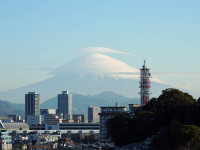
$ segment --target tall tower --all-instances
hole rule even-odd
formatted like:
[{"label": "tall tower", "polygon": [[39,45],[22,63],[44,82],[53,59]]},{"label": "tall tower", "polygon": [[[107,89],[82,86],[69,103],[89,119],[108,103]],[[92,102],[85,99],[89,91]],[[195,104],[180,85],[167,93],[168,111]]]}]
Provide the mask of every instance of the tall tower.
[{"label": "tall tower", "polygon": [[143,106],[147,104],[149,100],[150,94],[150,87],[151,89],[150,82],[151,84],[150,79],[151,75],[149,71],[150,69],[146,67],[146,62],[144,59],[144,64],[140,70],[140,87],[141,91],[140,89],[141,101],[141,106]]},{"label": "tall tower", "polygon": [[70,93],[67,91],[63,91],[62,94],[58,94],[58,113],[60,114],[62,113],[64,115],[65,119],[70,120],[72,119],[72,94],[68,94]]},{"label": "tall tower", "polygon": [[28,92],[28,94],[25,94],[25,119],[27,122],[27,117],[30,116],[36,116],[40,115],[40,94],[39,94],[35,92]]}]

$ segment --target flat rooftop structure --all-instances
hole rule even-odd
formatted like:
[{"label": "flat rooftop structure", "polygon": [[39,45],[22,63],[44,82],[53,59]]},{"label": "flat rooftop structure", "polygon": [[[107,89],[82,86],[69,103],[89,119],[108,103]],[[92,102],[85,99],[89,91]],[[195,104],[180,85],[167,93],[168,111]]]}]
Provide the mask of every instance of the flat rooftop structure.
[{"label": "flat rooftop structure", "polygon": [[129,107],[140,107],[142,105],[138,104],[129,104]]},{"label": "flat rooftop structure", "polygon": [[59,125],[59,129],[62,130],[99,130],[99,123],[60,123]]},{"label": "flat rooftop structure", "polygon": [[29,125],[26,123],[3,123],[3,127],[4,125],[5,129],[10,130],[15,130],[13,131],[20,130],[29,130]]},{"label": "flat rooftop structure", "polygon": [[113,113],[123,113],[127,111],[127,107],[123,106],[111,106],[107,107],[100,107],[101,109],[101,113],[100,111],[99,115],[105,114],[106,112],[106,114]]},{"label": "flat rooftop structure", "polygon": [[126,108],[128,107],[122,106],[102,106],[99,108]]},{"label": "flat rooftop structure", "polygon": [[60,132],[60,134],[64,134],[62,133],[69,134],[78,134],[76,133],[83,134],[99,134],[99,129],[97,130],[75,130],[69,129],[71,130],[18,130],[17,133],[21,133],[21,134],[25,132],[28,134],[30,133],[37,134],[52,134],[52,135],[56,133],[54,132]]},{"label": "flat rooftop structure", "polygon": [[28,94],[39,94],[36,92],[28,92]]},{"label": "flat rooftop structure", "polygon": [[129,111],[131,112],[135,112],[140,110],[141,106],[140,104],[129,104]]}]

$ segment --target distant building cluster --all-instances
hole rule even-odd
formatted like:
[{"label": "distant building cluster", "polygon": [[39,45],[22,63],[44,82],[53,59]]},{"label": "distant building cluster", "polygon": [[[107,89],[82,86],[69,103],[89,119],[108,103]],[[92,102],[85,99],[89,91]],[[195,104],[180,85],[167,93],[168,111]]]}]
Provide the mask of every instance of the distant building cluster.
[{"label": "distant building cluster", "polygon": [[[0,149],[11,150],[13,145],[16,149],[17,145],[22,146],[18,149],[44,149],[48,147],[50,149],[57,149],[59,146],[59,140],[65,139],[64,146],[67,142],[69,146],[73,142],[72,137],[76,141],[77,139],[81,140],[87,137],[87,140],[89,140],[87,136],[92,135],[96,135],[91,139],[98,139],[97,141],[104,143],[112,142],[111,140],[107,135],[107,131],[106,124],[108,120],[120,114],[129,114],[129,116],[134,117],[135,112],[141,110],[144,105],[148,103],[150,96],[150,76],[149,68],[147,68],[145,62],[141,69],[140,76],[140,86],[141,104],[129,104],[129,108],[124,106],[120,106],[117,102],[115,106],[104,106],[98,107],[92,106],[88,106],[88,115],[84,114],[72,114],[72,102],[73,104],[72,95],[67,91],[62,91],[62,93],[57,95],[57,109],[40,109],[40,94],[33,92],[28,92],[28,94],[25,94],[25,121],[18,115],[8,115],[8,117],[0,117]],[[14,145],[12,139],[15,139]],[[19,142],[24,141],[26,142]]]},{"label": "distant building cluster", "polygon": [[100,108],[98,107],[89,106],[88,109],[88,120],[86,114],[73,114],[72,111],[72,94],[71,94],[67,91],[62,91],[62,93],[58,94],[57,101],[58,106],[57,109],[40,109],[40,94],[39,94],[35,92],[28,92],[28,94],[25,94],[25,119],[26,123],[30,126],[31,129],[39,128],[47,130],[59,130],[60,128],[61,127],[69,125],[65,123],[98,123],[99,121],[99,115],[98,115]]},{"label": "distant building cluster", "polygon": [[[35,143],[26,143],[29,149],[33,148],[34,149],[40,149],[44,148],[44,142],[41,142],[42,140],[49,141],[47,147],[45,147],[49,149],[58,148],[58,145],[55,145],[59,139],[65,139],[69,137],[72,138],[75,134],[82,135],[91,135],[89,134],[95,135],[95,140],[99,139],[98,135],[99,133],[99,118],[98,114],[99,112],[99,108],[90,106],[88,108],[88,113],[89,119],[86,114],[72,114],[72,95],[68,91],[64,91],[60,94],[58,94],[58,98],[57,109],[40,109],[40,94],[33,92],[28,92],[28,94],[25,94],[25,121],[21,119],[21,116],[15,115],[8,115],[8,117],[0,117],[0,149],[11,150],[13,143],[11,138],[18,138],[18,140],[21,135],[20,141],[24,138],[26,142],[36,141],[40,144],[36,146]],[[59,131],[59,134],[54,134],[55,131]],[[19,149],[24,148],[22,144]],[[90,120],[88,123],[88,119]]]}]

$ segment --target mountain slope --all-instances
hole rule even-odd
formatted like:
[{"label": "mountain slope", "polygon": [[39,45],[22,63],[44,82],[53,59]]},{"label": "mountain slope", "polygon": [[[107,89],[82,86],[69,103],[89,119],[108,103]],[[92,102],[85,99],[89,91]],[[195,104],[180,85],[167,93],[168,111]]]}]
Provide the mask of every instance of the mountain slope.
[{"label": "mountain slope", "polygon": [[[139,74],[138,70],[120,61],[102,54],[92,54],[67,63],[67,64],[57,69],[53,73],[53,77],[50,78],[37,83],[32,84],[21,88],[10,90],[6,92],[0,92],[0,97],[3,99],[8,99],[13,102],[20,103],[24,103],[24,95],[30,91],[36,91],[40,93],[41,101],[42,102],[47,99],[49,99],[65,90],[69,90],[72,93],[77,93],[85,95],[90,94],[88,95],[93,95],[105,91],[111,91],[127,97],[139,97],[138,93],[139,91]],[[152,78],[152,96],[156,97],[161,94],[161,91],[167,88],[172,87],[161,83],[158,79]]]},{"label": "mountain slope", "polygon": [[6,116],[10,114],[15,114],[19,115],[24,116],[24,104],[14,104],[7,101],[1,100],[0,101],[0,116]]},{"label": "mountain slope", "polygon": [[[104,92],[97,95],[91,96],[87,96],[79,94],[73,94],[72,98],[73,108],[73,113],[83,113],[87,114],[87,110],[88,106],[92,105],[93,106],[114,106],[117,101],[120,105],[127,106],[129,105],[127,104],[135,103],[139,103],[139,99],[135,98],[128,98],[112,92]],[[52,108],[56,109],[57,107],[57,97],[54,97],[46,101],[41,104],[41,108]]]}]

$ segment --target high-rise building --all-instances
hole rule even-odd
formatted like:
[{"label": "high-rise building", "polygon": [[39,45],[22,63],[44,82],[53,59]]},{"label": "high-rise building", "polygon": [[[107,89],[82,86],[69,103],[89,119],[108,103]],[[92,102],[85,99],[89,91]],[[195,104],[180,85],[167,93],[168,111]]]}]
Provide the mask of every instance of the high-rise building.
[{"label": "high-rise building", "polygon": [[63,91],[62,94],[58,94],[58,113],[61,114],[61,113],[63,114],[65,119],[70,120],[72,119],[72,94],[68,94],[70,93],[67,91]]},{"label": "high-rise building", "polygon": [[88,106],[88,121],[89,123],[93,122],[94,123],[99,122],[99,117],[98,113],[100,112],[100,108],[98,107]]},{"label": "high-rise building", "polygon": [[146,63],[144,60],[144,64],[140,70],[140,88],[141,102],[141,106],[146,105],[148,102],[150,98],[150,87],[151,89],[150,82],[151,84],[150,79],[151,75],[149,71],[150,69],[146,67]]},{"label": "high-rise building", "polygon": [[39,94],[35,92],[28,92],[28,94],[25,94],[25,119],[27,122],[27,117],[30,116],[39,116],[40,114],[40,94]]}]

